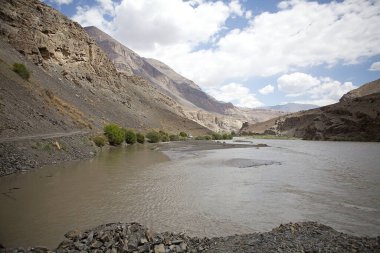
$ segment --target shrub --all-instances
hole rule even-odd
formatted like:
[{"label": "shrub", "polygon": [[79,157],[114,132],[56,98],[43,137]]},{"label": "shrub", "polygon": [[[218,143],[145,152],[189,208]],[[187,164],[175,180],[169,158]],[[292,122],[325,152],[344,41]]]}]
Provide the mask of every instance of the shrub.
[{"label": "shrub", "polygon": [[170,141],[179,141],[180,139],[181,138],[177,135],[172,134],[172,135],[169,136]]},{"label": "shrub", "polygon": [[212,136],[208,135],[206,135],[204,136],[205,140],[212,140]]},{"label": "shrub", "polygon": [[205,135],[203,136],[199,136],[195,137],[195,140],[212,140],[212,137],[209,135]]},{"label": "shrub", "polygon": [[145,136],[144,135],[140,133],[136,133],[136,138],[137,142],[143,144],[145,141]]},{"label": "shrub", "polygon": [[20,63],[14,63],[12,68],[14,72],[15,72],[21,77],[26,80],[28,80],[30,77],[30,73],[27,69],[25,65]]},{"label": "shrub", "polygon": [[212,133],[212,135],[211,135],[213,140],[220,140],[224,137],[219,133]]},{"label": "shrub", "polygon": [[92,138],[92,139],[96,146],[99,147],[103,147],[105,144],[107,139],[106,138],[104,135],[98,135]]},{"label": "shrub", "polygon": [[132,130],[128,129],[124,129],[125,139],[126,143],[128,144],[132,144],[136,143],[137,139],[136,133]]},{"label": "shrub", "polygon": [[225,133],[222,135],[223,139],[224,140],[228,140],[232,139],[232,135],[230,134]]},{"label": "shrub", "polygon": [[160,138],[162,142],[169,142],[170,141],[170,137],[167,135],[161,135]]},{"label": "shrub", "polygon": [[161,130],[159,132],[160,136],[160,140],[163,142],[167,142],[171,140],[170,139],[169,134]]},{"label": "shrub", "polygon": [[124,141],[125,137],[125,135],[124,130],[115,124],[109,124],[104,127],[104,133],[108,140],[111,146],[112,145],[119,145]]},{"label": "shrub", "polygon": [[161,137],[160,133],[159,133],[155,131],[152,131],[146,134],[146,138],[148,139],[148,142],[152,143],[156,143],[160,142],[161,138]]},{"label": "shrub", "polygon": [[180,136],[185,138],[188,137],[187,133],[183,132],[180,132],[179,134]]}]

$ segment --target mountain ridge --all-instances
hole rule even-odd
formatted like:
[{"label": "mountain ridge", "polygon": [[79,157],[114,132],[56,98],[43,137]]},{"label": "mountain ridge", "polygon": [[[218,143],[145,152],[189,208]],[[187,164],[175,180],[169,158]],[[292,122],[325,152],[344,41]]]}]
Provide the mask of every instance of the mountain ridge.
[{"label": "mountain ridge", "polygon": [[254,124],[246,124],[240,129],[240,133],[245,134],[265,134],[294,137],[310,140],[334,140],[357,141],[380,141],[380,91],[380,78],[374,81],[363,85],[357,89],[344,95],[338,103],[322,107],[286,115],[271,119],[270,120]]},{"label": "mountain ridge", "polygon": [[314,109],[318,107],[320,107],[319,106],[311,104],[292,103],[285,103],[287,104],[282,104],[278,105],[263,107],[265,108],[282,111],[287,112],[291,112],[289,113],[296,112],[306,110]]},{"label": "mountain ridge", "polygon": [[148,80],[151,85],[155,87],[174,100],[182,107],[182,115],[214,131],[225,131],[238,130],[245,121],[263,121],[283,114],[284,113],[272,110],[239,108],[230,103],[221,102],[202,91],[202,89],[192,81],[180,75],[167,65],[159,60],[142,57],[104,32],[93,26],[84,28],[89,34],[108,55],[121,73],[128,73],[140,76]]}]

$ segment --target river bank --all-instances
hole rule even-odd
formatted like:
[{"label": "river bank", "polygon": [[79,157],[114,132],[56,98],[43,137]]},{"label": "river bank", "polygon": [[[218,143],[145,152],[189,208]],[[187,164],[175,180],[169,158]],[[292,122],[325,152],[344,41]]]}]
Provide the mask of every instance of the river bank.
[{"label": "river bank", "polygon": [[95,156],[98,150],[90,139],[89,133],[78,131],[75,132],[59,134],[30,136],[0,139],[0,177],[20,172],[24,172],[39,168],[46,165],[58,164],[63,162],[83,160],[91,158]]},{"label": "river bank", "polygon": [[[0,139],[0,177],[20,172],[26,172],[47,165],[58,164],[63,162],[84,160],[93,158],[99,150],[92,141],[89,133],[77,131],[72,134],[68,134],[60,136],[46,135],[46,137],[34,136],[22,138],[15,137],[15,138]],[[201,141],[187,140],[189,141],[182,141],[154,144],[144,144],[150,146],[154,149],[157,148],[163,151],[167,150],[192,151],[210,150],[219,149],[248,147],[247,145],[231,144],[226,144],[225,142]],[[250,147],[263,147],[263,146],[251,144]],[[119,148],[117,147],[108,146],[103,149],[112,148]],[[121,147],[125,145],[124,143]]]},{"label": "river bank", "polygon": [[12,249],[0,248],[0,253],[13,252],[104,252],[110,253],[117,252],[144,252],[165,253],[170,252],[174,253],[193,252],[268,252],[380,252],[380,236],[375,238],[351,236],[337,231],[330,227],[314,222],[303,222],[301,223],[291,223],[279,226],[268,232],[238,235],[223,237],[205,238],[190,237],[183,233],[169,233],[171,232],[158,233],[137,223],[113,223],[99,226],[95,228],[82,232],[77,230],[71,231],[65,234],[66,239],[60,243],[56,249],[49,249],[44,247],[24,248],[14,248]]}]

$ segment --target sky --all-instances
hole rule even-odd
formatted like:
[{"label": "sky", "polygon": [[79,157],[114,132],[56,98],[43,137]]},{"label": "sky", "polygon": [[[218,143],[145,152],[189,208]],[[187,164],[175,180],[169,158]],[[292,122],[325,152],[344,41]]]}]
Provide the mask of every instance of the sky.
[{"label": "sky", "polygon": [[219,100],[232,103],[244,107],[262,107],[292,102],[312,104],[321,106],[337,102],[343,94],[366,83],[380,78],[380,0],[313,1],[299,0],[276,1],[270,0],[91,0],[45,0],[43,1],[84,26],[96,26],[139,54],[144,57],[157,59],[167,64],[177,72],[197,83],[202,89]]}]

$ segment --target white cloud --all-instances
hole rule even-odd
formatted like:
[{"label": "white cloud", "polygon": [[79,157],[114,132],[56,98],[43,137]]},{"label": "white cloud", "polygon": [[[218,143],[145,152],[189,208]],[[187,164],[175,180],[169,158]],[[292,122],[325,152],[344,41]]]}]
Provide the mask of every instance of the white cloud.
[{"label": "white cloud", "polygon": [[276,13],[263,13],[254,17],[247,28],[232,30],[218,40],[212,49],[206,49],[194,51],[192,47],[178,49],[177,45],[173,46],[157,45],[155,50],[139,52],[145,55],[160,59],[202,86],[213,86],[221,84],[230,79],[248,78],[254,76],[270,76],[303,67],[310,67],[325,64],[332,67],[338,64],[354,64],[364,57],[368,57],[380,54],[380,30],[378,26],[380,22],[380,1],[355,1],[333,2],[326,4],[319,4],[315,2],[298,1],[287,8]]},{"label": "white cloud", "polygon": [[223,86],[219,88],[212,88],[207,90],[207,92],[218,100],[221,101],[227,102],[231,102],[235,105],[242,107],[249,107],[251,108],[263,106],[263,102],[262,104],[255,96],[255,94],[251,93],[249,89],[242,84],[236,83],[230,83],[228,84]]},{"label": "white cloud", "polygon": [[370,66],[369,71],[380,71],[380,62],[375,62],[373,64],[372,62],[371,68]]},{"label": "white cloud", "polygon": [[251,10],[249,10],[245,12],[245,18],[247,19],[251,19],[253,16],[253,14]]},{"label": "white cloud", "polygon": [[230,9],[232,13],[237,15],[239,16],[243,16],[244,12],[244,11],[241,5],[238,0],[232,0],[229,5]]},{"label": "white cloud", "polygon": [[145,52],[143,56],[149,56],[164,49],[169,53],[173,50],[177,50],[178,45],[186,44],[186,53],[200,43],[208,42],[211,38],[221,30],[228,17],[233,13],[237,15],[240,14],[240,4],[232,2],[228,5],[221,1],[211,2],[199,2],[195,5],[191,2],[186,2],[179,0],[147,0],[131,1],[123,0],[115,9],[113,24],[114,26],[113,35],[128,46],[141,52]]},{"label": "white cloud", "polygon": [[276,6],[280,9],[285,9],[289,7],[290,6],[290,2],[288,1],[282,1]]},{"label": "white cloud", "polygon": [[263,95],[266,95],[274,92],[274,86],[270,85],[266,85],[266,86],[260,89],[259,88],[259,93]]},{"label": "white cloud", "polygon": [[[250,18],[248,26],[228,31],[224,34],[227,19],[235,15],[251,15],[236,1],[229,2],[215,1],[148,0],[130,1],[123,0],[114,5],[113,20],[107,21],[103,15],[107,12],[101,5],[90,8],[81,8],[73,18],[83,25],[96,25],[143,56],[159,59],[172,67],[181,74],[193,80],[203,87],[213,87],[221,85],[230,79],[245,79],[255,76],[271,76],[299,68],[323,65],[334,66],[338,64],[355,64],[364,58],[380,54],[380,14],[380,1],[366,0],[348,0],[341,2],[319,3],[315,1],[292,0],[279,3],[279,10],[275,13],[265,12]],[[203,43],[211,43],[211,47],[199,47]]]},{"label": "white cloud", "polygon": [[328,77],[323,77],[317,78],[307,74],[303,73],[295,72],[297,73],[288,74],[280,76],[277,80],[278,89],[283,92],[287,94],[287,96],[307,96],[309,99],[302,101],[294,101],[297,103],[304,103],[320,105],[321,106],[338,102],[339,99],[346,93],[353,89],[358,88],[350,82],[341,83]]},{"label": "white cloud", "polygon": [[60,5],[71,4],[73,0],[48,0],[48,2],[54,3]]},{"label": "white cloud", "polygon": [[295,96],[302,95],[303,93],[311,88],[320,84],[319,80],[307,74],[297,72],[295,73],[282,75],[282,76],[278,78],[277,83],[278,89],[286,93],[290,96]]}]

